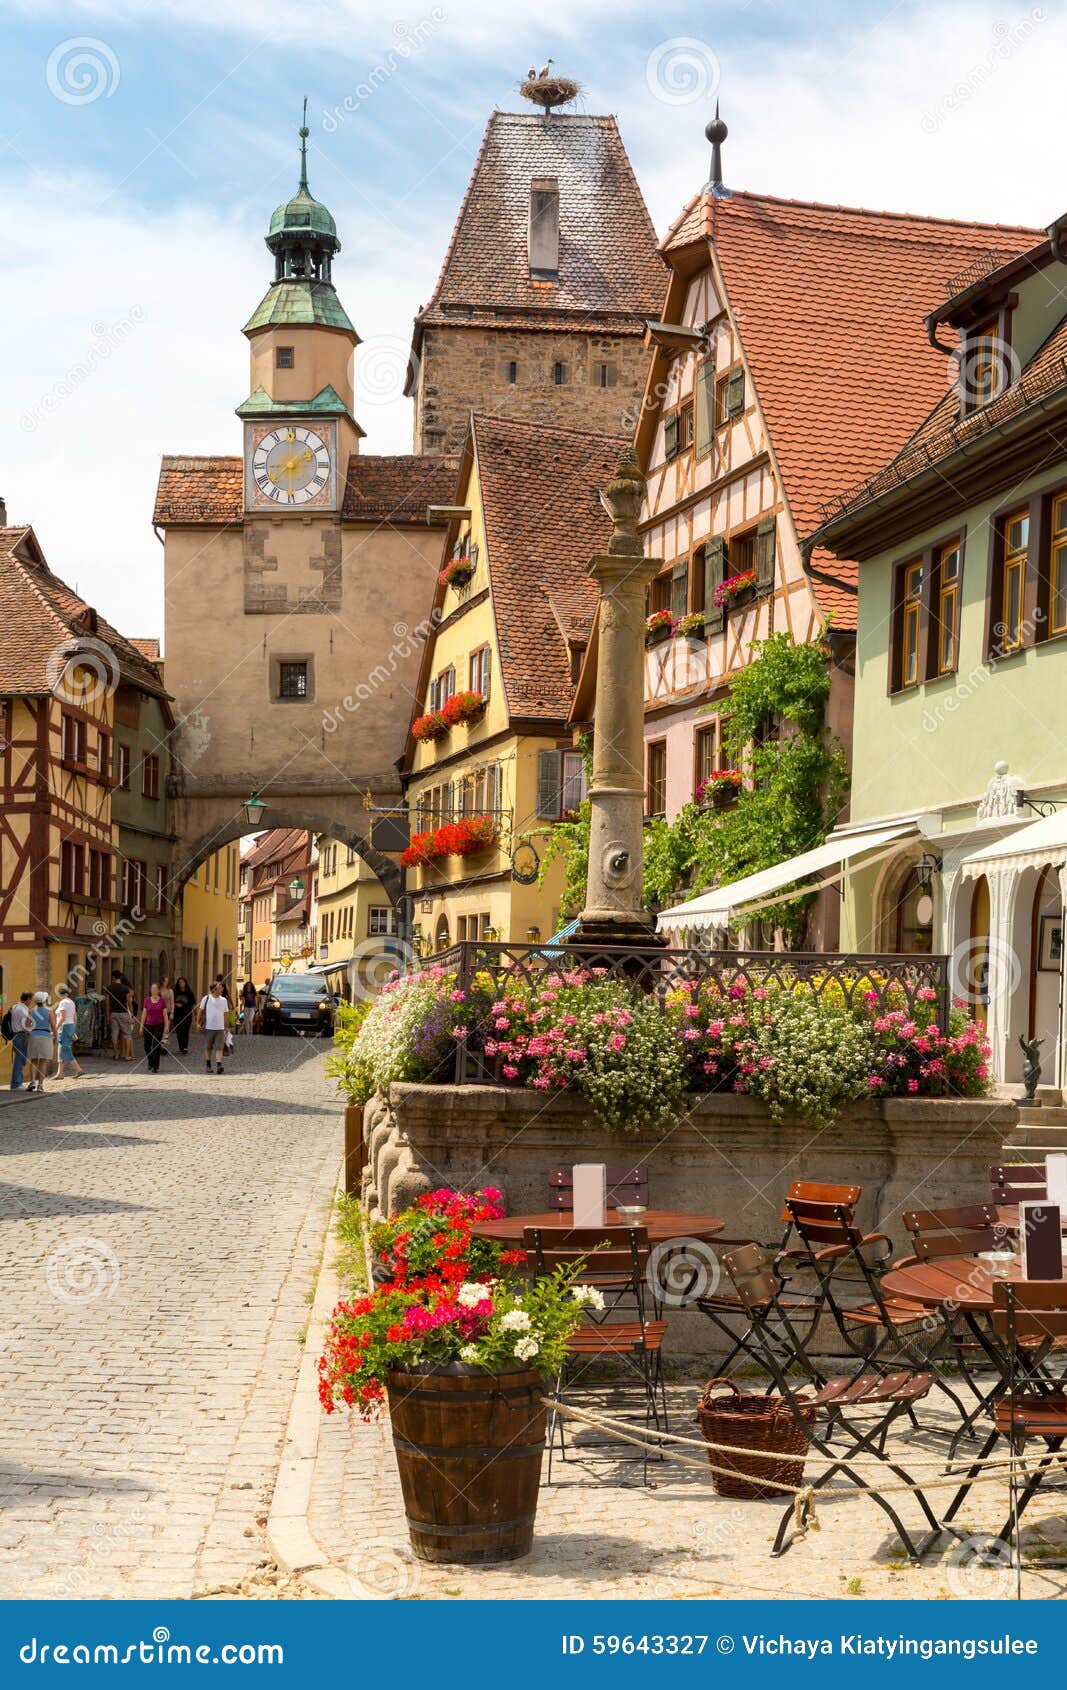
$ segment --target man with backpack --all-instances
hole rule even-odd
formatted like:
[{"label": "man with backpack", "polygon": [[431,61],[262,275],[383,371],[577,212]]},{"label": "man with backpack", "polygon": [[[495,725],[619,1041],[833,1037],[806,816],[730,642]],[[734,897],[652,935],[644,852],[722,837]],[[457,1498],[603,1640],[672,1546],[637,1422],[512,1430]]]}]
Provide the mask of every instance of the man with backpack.
[{"label": "man with backpack", "polygon": [[22,1089],[24,1074],[28,1056],[27,1032],[30,1016],[29,1006],[32,1002],[33,993],[23,992],[17,1002],[4,1014],[1,1029],[4,1039],[12,1045],[13,1061],[10,1089],[14,1091]]}]

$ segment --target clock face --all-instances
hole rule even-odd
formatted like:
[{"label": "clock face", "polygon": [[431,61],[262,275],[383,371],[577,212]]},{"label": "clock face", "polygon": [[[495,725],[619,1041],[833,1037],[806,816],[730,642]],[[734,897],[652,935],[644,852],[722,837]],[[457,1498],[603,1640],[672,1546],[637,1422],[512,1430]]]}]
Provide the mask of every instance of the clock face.
[{"label": "clock face", "polygon": [[264,435],[256,445],[252,461],[253,477],[261,495],[282,506],[292,507],[307,504],[327,487],[330,476],[330,454],[326,443],[311,429],[301,424],[279,428]]}]

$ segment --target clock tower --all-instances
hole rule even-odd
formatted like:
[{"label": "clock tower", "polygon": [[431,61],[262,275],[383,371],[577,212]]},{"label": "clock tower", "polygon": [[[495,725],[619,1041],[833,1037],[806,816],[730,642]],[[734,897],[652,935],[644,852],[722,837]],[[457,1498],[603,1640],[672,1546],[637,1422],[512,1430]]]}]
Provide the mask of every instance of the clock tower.
[{"label": "clock tower", "polygon": [[327,208],[310,194],[307,176],[306,102],[302,129],[300,179],[296,195],[274,211],[265,240],[275,263],[274,281],[244,329],[251,348],[251,393],[237,411],[244,424],[244,507],[250,513],[294,513],[337,512],[340,508],[350,455],[357,452],[363,432],[353,417],[353,353],[360,340],[333,287],[331,262],[340,248],[335,221]]}]

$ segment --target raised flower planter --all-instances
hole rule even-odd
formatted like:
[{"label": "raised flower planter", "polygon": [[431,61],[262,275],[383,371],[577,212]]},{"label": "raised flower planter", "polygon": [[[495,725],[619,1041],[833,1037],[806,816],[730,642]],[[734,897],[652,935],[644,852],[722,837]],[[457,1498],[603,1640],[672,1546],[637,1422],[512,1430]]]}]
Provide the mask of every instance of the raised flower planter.
[{"label": "raised flower planter", "polygon": [[475,560],[470,554],[451,558],[439,573],[439,582],[443,585],[459,588],[468,584],[474,572]]},{"label": "raised flower planter", "polygon": [[698,804],[711,807],[717,810],[725,810],[734,802],[741,787],[741,775],[735,770],[714,770],[696,789],[695,797]]},{"label": "raised flower planter", "polygon": [[530,1552],[547,1424],[542,1391],[561,1365],[586,1303],[603,1309],[602,1294],[576,1283],[578,1268],[536,1281],[509,1276],[524,1256],[473,1235],[474,1223],[503,1215],[499,1192],[489,1187],[470,1196],[444,1189],[429,1191],[399,1215],[372,1228],[370,1240],[376,1286],[370,1293],[338,1303],[319,1365],[321,1403],[328,1414],[344,1404],[370,1420],[387,1404],[412,1548],[421,1561],[482,1564],[511,1560]]},{"label": "raised flower planter", "polygon": [[674,638],[682,638],[702,640],[705,636],[706,624],[704,612],[692,612],[682,617],[674,627]]},{"label": "raised flower planter", "polygon": [[660,643],[673,635],[675,625],[670,612],[664,610],[655,612],[646,619],[645,632],[645,646],[652,646]]},{"label": "raised flower planter", "polygon": [[443,824],[439,828],[414,834],[409,845],[401,855],[401,864],[406,867],[420,867],[453,855],[465,857],[486,849],[496,843],[498,830],[494,816],[482,814],[461,818],[457,821]]},{"label": "raised flower planter", "polygon": [[454,694],[444,702],[439,713],[442,720],[448,728],[464,723],[472,723],[480,719],[484,714],[487,702],[483,694],[472,691],[462,691]]},{"label": "raised flower planter", "polygon": [[731,608],[754,594],[757,582],[757,569],[753,567],[721,582],[716,588],[714,594],[714,603],[718,608]]}]

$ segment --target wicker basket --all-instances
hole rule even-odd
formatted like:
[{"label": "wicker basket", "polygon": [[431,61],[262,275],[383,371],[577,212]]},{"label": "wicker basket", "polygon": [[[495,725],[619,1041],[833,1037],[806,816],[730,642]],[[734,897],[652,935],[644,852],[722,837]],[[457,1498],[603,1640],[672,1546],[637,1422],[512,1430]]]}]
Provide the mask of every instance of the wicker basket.
[{"label": "wicker basket", "polygon": [[[706,1384],[699,1404],[698,1419],[703,1436],[710,1445],[732,1445],[745,1450],[767,1450],[767,1455],[735,1455],[722,1448],[708,1450],[708,1458],[713,1467],[730,1468],[730,1473],[713,1471],[714,1490],[723,1497],[754,1499],[768,1497],[786,1500],[786,1492],[770,1488],[766,1482],[798,1488],[802,1483],[805,1460],[809,1441],[808,1429],[813,1425],[817,1406],[806,1397],[797,1397],[804,1423],[800,1425],[786,1402],[774,1394],[743,1394],[732,1378],[714,1378]],[[733,1392],[733,1397],[712,1397],[712,1390],[723,1385]]]}]

